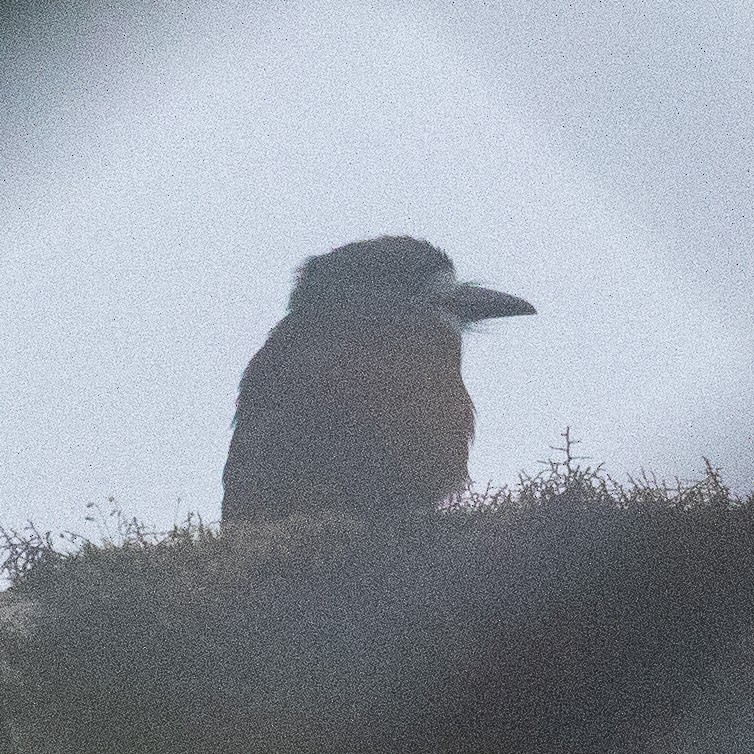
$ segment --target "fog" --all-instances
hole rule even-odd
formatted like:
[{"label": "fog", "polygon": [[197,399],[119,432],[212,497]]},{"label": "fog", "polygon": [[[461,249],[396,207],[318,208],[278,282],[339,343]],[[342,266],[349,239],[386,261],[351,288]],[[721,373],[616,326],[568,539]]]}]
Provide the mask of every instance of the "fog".
[{"label": "fog", "polygon": [[746,494],[754,481],[754,355],[753,188],[754,120],[754,11],[749,3],[660,2],[635,8],[617,3],[337,3],[144,3],[133,1],[118,8],[92,3],[51,4],[12,2],[3,5],[2,184],[0,419],[0,523],[17,527],[30,517],[44,527],[81,529],[86,505],[114,498],[129,513],[167,527],[190,509],[217,520],[237,382],[247,361],[283,314],[295,269],[306,257],[351,241],[391,232],[423,237],[449,251],[461,277],[501,288],[533,302],[539,316],[491,322],[466,339],[464,374],[479,417],[470,473],[478,482],[513,483],[522,468],[534,474],[567,424],[583,442],[578,449],[619,479],[645,468],[667,479],[699,477],[708,456],[736,491]]}]

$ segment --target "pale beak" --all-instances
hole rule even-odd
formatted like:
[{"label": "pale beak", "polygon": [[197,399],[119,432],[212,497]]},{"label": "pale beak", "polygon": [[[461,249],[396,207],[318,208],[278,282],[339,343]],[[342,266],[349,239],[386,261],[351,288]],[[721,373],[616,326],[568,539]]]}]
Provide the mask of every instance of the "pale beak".
[{"label": "pale beak", "polygon": [[444,307],[457,316],[463,323],[470,323],[492,318],[521,315],[537,314],[535,308],[523,299],[506,293],[469,284],[460,284],[444,302]]}]

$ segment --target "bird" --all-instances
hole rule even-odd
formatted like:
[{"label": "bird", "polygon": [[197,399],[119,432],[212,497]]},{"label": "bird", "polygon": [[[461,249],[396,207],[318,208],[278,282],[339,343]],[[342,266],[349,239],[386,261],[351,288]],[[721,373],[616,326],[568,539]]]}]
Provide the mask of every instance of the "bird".
[{"label": "bird", "polygon": [[307,259],[298,271],[285,316],[270,332],[265,343],[249,362],[240,381],[229,451],[223,474],[224,492],[221,519],[223,526],[278,521],[294,514],[333,510],[367,518],[416,509],[432,509],[468,482],[468,454],[474,431],[474,408],[461,376],[462,333],[478,322],[488,319],[537,313],[532,305],[517,296],[457,280],[454,266],[447,253],[427,242],[408,236],[382,236],[345,245]]}]

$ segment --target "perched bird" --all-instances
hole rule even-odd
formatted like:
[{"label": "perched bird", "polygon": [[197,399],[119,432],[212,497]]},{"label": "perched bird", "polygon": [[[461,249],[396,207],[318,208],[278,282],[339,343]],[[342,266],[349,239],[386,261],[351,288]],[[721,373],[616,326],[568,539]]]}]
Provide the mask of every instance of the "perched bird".
[{"label": "perched bird", "polygon": [[224,471],[223,523],[269,521],[300,512],[334,509],[371,516],[414,507],[430,507],[463,487],[467,479],[468,448],[474,429],[473,406],[461,377],[461,335],[465,327],[482,319],[536,313],[529,303],[512,295],[456,281],[453,264],[446,254],[429,243],[409,237],[382,237],[343,246],[323,255],[310,257],[299,271],[286,316],[273,329],[263,347],[253,356],[241,380],[228,459]]}]

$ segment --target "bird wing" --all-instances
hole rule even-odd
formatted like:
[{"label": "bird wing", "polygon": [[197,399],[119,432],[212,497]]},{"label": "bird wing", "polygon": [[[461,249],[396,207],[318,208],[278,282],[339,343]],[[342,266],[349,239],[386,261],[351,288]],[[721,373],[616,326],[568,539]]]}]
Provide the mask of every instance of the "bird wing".
[{"label": "bird wing", "polygon": [[224,485],[223,518],[278,518],[297,510],[328,507],[350,494],[358,483],[358,472],[368,466],[370,425],[369,418],[360,411],[357,396],[361,390],[343,368],[353,356],[348,339],[330,331],[321,331],[295,321],[283,320],[273,331],[262,349],[251,360],[241,380],[235,418],[235,428],[223,476]]},{"label": "bird wing", "polygon": [[426,324],[391,326],[381,323],[372,327],[319,330],[283,321],[271,334],[266,344],[251,360],[241,381],[233,436],[224,474],[223,518],[277,518],[298,510],[339,506],[363,511],[378,506],[430,505],[462,486],[466,478],[468,446],[473,424],[472,407],[460,376],[460,339],[442,328],[428,328]]}]

